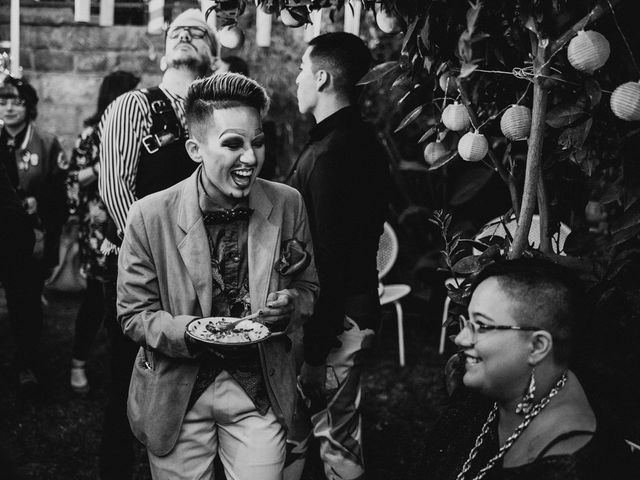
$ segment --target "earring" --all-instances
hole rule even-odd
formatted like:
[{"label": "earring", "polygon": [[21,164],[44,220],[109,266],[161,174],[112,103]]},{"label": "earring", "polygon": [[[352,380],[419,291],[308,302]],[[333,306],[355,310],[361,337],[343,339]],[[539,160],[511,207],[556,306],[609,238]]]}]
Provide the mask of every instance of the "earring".
[{"label": "earring", "polygon": [[534,397],[536,388],[535,375],[535,368],[532,368],[528,387],[525,392],[522,398],[520,403],[518,403],[515,410],[516,414],[526,415],[532,410],[534,403]]}]

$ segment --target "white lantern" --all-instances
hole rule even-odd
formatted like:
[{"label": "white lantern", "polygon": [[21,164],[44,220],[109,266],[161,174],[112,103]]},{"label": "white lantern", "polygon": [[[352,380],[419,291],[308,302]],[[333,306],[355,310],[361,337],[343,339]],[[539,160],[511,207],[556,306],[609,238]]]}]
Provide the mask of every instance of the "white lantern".
[{"label": "white lantern", "polygon": [[399,20],[393,13],[388,11],[381,3],[376,3],[375,6],[376,16],[375,14],[376,23],[381,30],[386,33],[390,34],[397,33],[401,31],[401,24]]},{"label": "white lantern", "polygon": [[427,164],[432,165],[440,158],[446,154],[447,150],[445,146],[439,141],[435,141],[428,144],[425,148],[423,154],[424,154],[424,158]]},{"label": "white lantern", "polygon": [[608,40],[601,34],[595,31],[585,31],[581,30],[577,34],[570,42],[567,51],[568,60],[573,67],[579,71],[591,74],[605,64],[609,57],[610,53],[610,46]]},{"label": "white lantern", "polygon": [[635,121],[640,120],[640,82],[627,82],[617,87],[612,94],[610,100],[611,108],[616,117],[626,121]]},{"label": "white lantern", "polygon": [[458,152],[464,161],[475,162],[482,160],[486,155],[488,151],[488,143],[484,135],[477,132],[467,132],[460,140],[458,144]]},{"label": "white lantern", "polygon": [[233,25],[224,27],[218,31],[218,38],[221,45],[229,49],[235,49],[239,48],[243,45],[245,38],[243,31],[237,25]]},{"label": "white lantern", "polygon": [[520,105],[513,105],[506,110],[503,115],[500,122],[500,127],[503,134],[510,140],[514,141],[527,139],[529,135],[531,127],[531,111],[528,107]]},{"label": "white lantern", "polygon": [[459,131],[466,130],[470,125],[470,119],[466,107],[458,102],[456,102],[447,106],[442,113],[442,121],[446,128],[453,131]]}]

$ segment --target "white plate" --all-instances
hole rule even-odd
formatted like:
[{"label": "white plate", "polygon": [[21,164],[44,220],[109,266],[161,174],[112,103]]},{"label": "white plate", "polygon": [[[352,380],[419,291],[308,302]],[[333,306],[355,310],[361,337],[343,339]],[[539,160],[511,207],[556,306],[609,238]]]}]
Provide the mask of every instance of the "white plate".
[{"label": "white plate", "polygon": [[229,322],[237,321],[237,318],[229,317],[207,317],[192,320],[186,327],[186,331],[189,336],[197,340],[208,344],[234,346],[255,344],[262,341],[269,337],[271,333],[267,326],[253,320],[245,320],[237,324],[233,329],[225,331],[218,330]]}]

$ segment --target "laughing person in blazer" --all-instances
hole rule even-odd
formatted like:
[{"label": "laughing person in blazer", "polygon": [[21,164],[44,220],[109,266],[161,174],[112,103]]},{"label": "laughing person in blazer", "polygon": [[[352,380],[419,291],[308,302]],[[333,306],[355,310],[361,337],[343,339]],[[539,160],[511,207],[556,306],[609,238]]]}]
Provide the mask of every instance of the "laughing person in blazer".
[{"label": "laughing person in blazer", "polygon": [[[145,197],[131,207],[119,261],[118,288],[118,319],[125,333],[141,346],[135,364],[129,393],[128,414],[134,434],[147,447],[153,479],[213,479],[213,459],[219,455],[229,479],[281,479],[285,456],[285,433],[292,420],[295,395],[295,374],[290,337],[310,313],[319,291],[304,203],[293,188],[256,178],[264,161],[264,136],[260,122],[270,103],[265,90],[256,82],[238,74],[223,73],[192,83],[185,103],[190,138],[185,145],[190,157],[201,165],[189,178],[166,190]],[[285,333],[255,345],[235,348],[232,355],[202,347],[185,337],[185,327],[194,317],[239,316],[262,310],[261,320],[273,329],[285,329]]]}]

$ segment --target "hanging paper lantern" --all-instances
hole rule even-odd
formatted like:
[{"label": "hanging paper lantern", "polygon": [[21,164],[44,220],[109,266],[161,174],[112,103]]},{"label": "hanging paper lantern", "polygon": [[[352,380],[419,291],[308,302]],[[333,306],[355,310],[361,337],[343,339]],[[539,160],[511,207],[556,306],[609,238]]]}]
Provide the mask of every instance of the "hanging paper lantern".
[{"label": "hanging paper lantern", "polygon": [[458,144],[458,152],[464,161],[476,162],[482,160],[486,155],[488,151],[488,143],[484,135],[477,132],[467,132],[460,140]]},{"label": "hanging paper lantern", "polygon": [[470,124],[469,116],[465,106],[457,102],[451,104],[446,107],[442,114],[442,122],[449,130],[456,131],[461,131],[469,128]]},{"label": "hanging paper lantern", "polygon": [[611,108],[616,117],[626,121],[635,121],[640,120],[640,82],[627,82],[617,87],[612,94],[610,100]]},{"label": "hanging paper lantern", "polygon": [[424,150],[424,158],[427,164],[431,165],[435,162],[440,158],[446,154],[447,150],[445,146],[439,141],[435,141],[428,144],[427,145]]},{"label": "hanging paper lantern", "polygon": [[229,49],[235,49],[239,48],[244,44],[245,37],[243,32],[238,26],[234,25],[232,26],[226,26],[219,30],[218,34],[218,38],[221,45]]},{"label": "hanging paper lantern", "polygon": [[380,3],[376,3],[375,5],[376,17],[376,23],[380,29],[384,32],[389,34],[401,32],[401,25],[400,21],[393,13],[389,11]]},{"label": "hanging paper lantern", "polygon": [[280,12],[280,18],[282,23],[286,26],[292,28],[297,28],[311,22],[310,21],[309,16],[309,11],[307,7],[301,6],[303,7],[293,7],[286,9],[282,9]]},{"label": "hanging paper lantern", "polygon": [[580,30],[577,34],[570,42],[567,51],[568,60],[573,67],[579,71],[591,74],[605,64],[609,57],[610,53],[610,46],[608,40],[601,34],[593,30],[587,31]]},{"label": "hanging paper lantern", "polygon": [[503,115],[500,122],[500,127],[503,134],[510,140],[514,141],[527,139],[530,133],[531,125],[531,111],[528,107],[520,105],[513,105],[506,110]]},{"label": "hanging paper lantern", "polygon": [[456,77],[450,72],[446,72],[439,76],[439,85],[441,89],[446,95],[451,96],[457,94],[457,84]]}]

